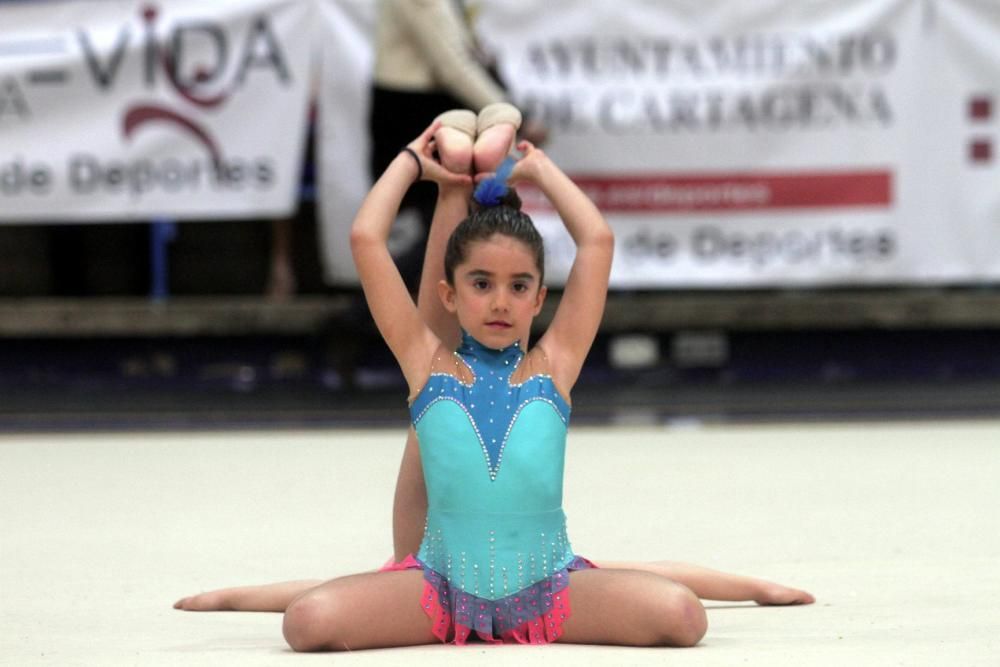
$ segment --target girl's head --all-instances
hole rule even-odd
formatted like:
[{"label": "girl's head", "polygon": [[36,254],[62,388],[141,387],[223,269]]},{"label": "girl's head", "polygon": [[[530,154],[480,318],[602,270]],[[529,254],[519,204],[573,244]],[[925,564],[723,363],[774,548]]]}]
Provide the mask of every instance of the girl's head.
[{"label": "girl's head", "polygon": [[496,206],[483,206],[474,201],[472,214],[455,229],[448,240],[444,261],[445,275],[448,283],[453,286],[455,267],[465,261],[469,246],[474,242],[487,240],[497,234],[508,237],[521,242],[534,257],[540,286],[544,278],[544,246],[542,238],[528,215],[522,212],[520,199],[514,190],[510,189]]},{"label": "girl's head", "polygon": [[496,348],[506,347],[518,339],[526,342],[533,317],[540,311],[546,292],[542,282],[544,274],[544,249],[542,239],[529,217],[520,211],[520,202],[515,192],[509,191],[498,205],[478,208],[456,228],[449,239],[445,255],[445,280],[440,283],[439,292],[445,307],[456,315],[462,327],[483,344]]}]

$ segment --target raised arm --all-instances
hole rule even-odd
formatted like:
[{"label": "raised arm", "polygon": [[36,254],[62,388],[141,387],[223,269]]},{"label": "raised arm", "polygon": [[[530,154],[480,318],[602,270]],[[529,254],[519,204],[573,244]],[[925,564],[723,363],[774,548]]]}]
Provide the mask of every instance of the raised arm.
[{"label": "raised arm", "polygon": [[599,327],[604,311],[614,246],[613,232],[596,206],[544,153],[527,142],[521,142],[518,147],[524,154],[511,176],[511,181],[527,180],[538,187],[552,204],[576,244],[577,252],[556,313],[548,329],[538,343],[549,359],[556,386],[568,393],[575,384]]},{"label": "raised arm", "polygon": [[439,184],[469,184],[469,176],[449,173],[431,157],[431,138],[437,127],[434,123],[407,147],[411,153],[401,152],[376,182],[359,209],[351,230],[352,253],[370,311],[380,332],[396,358],[412,392],[418,390],[425,379],[429,360],[439,341],[417,310],[388,250],[387,241],[402,198],[413,181],[421,177]]}]

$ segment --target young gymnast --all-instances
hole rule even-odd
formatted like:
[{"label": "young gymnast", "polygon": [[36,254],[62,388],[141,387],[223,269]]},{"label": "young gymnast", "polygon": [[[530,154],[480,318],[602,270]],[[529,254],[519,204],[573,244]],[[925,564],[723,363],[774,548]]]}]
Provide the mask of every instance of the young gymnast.
[{"label": "young gymnast", "polygon": [[[397,158],[372,190],[358,217],[352,239],[362,279],[376,320],[401,364],[412,390],[424,387],[413,400],[414,420],[421,437],[431,503],[418,560],[405,557],[427,501],[413,432],[404,454],[394,513],[397,571],[343,578],[324,584],[306,581],[224,590],[184,599],[175,606],[185,609],[244,609],[285,611],[286,636],[294,649],[309,650],[402,645],[454,637],[459,643],[473,630],[485,638],[542,641],[690,645],[704,633],[704,612],[689,589],[707,599],[755,600],[764,604],[809,603],[811,595],[780,585],[677,563],[605,564],[597,571],[573,555],[565,536],[560,506],[562,461],[568,394],[596,332],[603,307],[611,250],[611,232],[590,202],[542,153],[527,144],[511,180],[531,180],[553,201],[579,248],[560,308],[548,332],[529,353],[514,341],[526,341],[531,320],[543,300],[541,241],[525,216],[506,206],[476,214],[450,242],[447,280],[438,284],[445,239],[465,213],[469,177],[449,173],[430,157],[436,124]],[[413,170],[439,184],[439,196],[417,312],[385,253],[384,238]],[[434,625],[414,613],[419,583],[408,566],[422,569],[424,611],[434,611]],[[455,342],[455,315],[466,331],[456,356],[447,354],[440,341]],[[410,607],[383,615],[377,623],[362,620],[410,597]],[[467,446],[455,452],[447,449],[456,437]],[[570,616],[567,583],[572,584],[574,613]],[[419,359],[432,348],[433,362]],[[500,378],[492,386],[480,383],[486,378]],[[442,299],[426,297],[439,288]]]}]

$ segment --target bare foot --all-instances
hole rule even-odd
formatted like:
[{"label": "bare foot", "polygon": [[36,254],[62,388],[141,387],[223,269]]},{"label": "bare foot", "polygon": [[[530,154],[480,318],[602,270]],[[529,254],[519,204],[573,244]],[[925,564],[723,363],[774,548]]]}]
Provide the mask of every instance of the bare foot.
[{"label": "bare foot", "polygon": [[237,611],[284,612],[292,600],[304,592],[320,584],[322,580],[297,580],[261,585],[256,585],[221,589],[183,598],[174,604],[175,609],[190,611]]},{"label": "bare foot", "polygon": [[231,611],[235,610],[230,599],[226,594],[227,590],[221,590],[204,593],[183,598],[177,601],[173,606],[176,609],[188,611]]},{"label": "bare foot", "polygon": [[490,104],[482,110],[478,117],[478,132],[473,151],[474,166],[477,173],[485,173],[494,172],[513,147],[517,130],[520,126],[522,118],[520,112],[509,103]]},{"label": "bare foot", "polygon": [[442,164],[448,171],[459,174],[470,174],[473,162],[473,143],[476,131],[476,115],[470,110],[453,110],[441,114],[438,118],[442,124],[434,136],[436,148]]},{"label": "bare foot", "polygon": [[815,597],[811,594],[805,591],[769,582],[765,582],[762,586],[759,594],[754,597],[754,600],[757,604],[766,606],[787,605],[803,605],[815,603]]}]

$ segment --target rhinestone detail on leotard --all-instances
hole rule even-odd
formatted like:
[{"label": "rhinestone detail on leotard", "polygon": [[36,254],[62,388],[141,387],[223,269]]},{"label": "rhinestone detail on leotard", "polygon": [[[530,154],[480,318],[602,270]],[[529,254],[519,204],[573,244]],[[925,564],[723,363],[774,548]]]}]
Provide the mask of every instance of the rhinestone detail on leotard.
[{"label": "rhinestone detail on leotard", "polygon": [[431,406],[440,401],[449,400],[454,402],[467,416],[481,446],[490,479],[495,480],[501,467],[505,445],[520,412],[531,402],[542,401],[554,409],[564,424],[568,423],[570,407],[555,388],[551,376],[544,374],[533,375],[514,385],[510,380],[525,355],[518,342],[499,350],[486,347],[463,331],[462,341],[455,355],[472,373],[472,381],[468,384],[452,374],[437,372],[431,374],[426,385],[410,406],[412,420],[415,426]]}]

